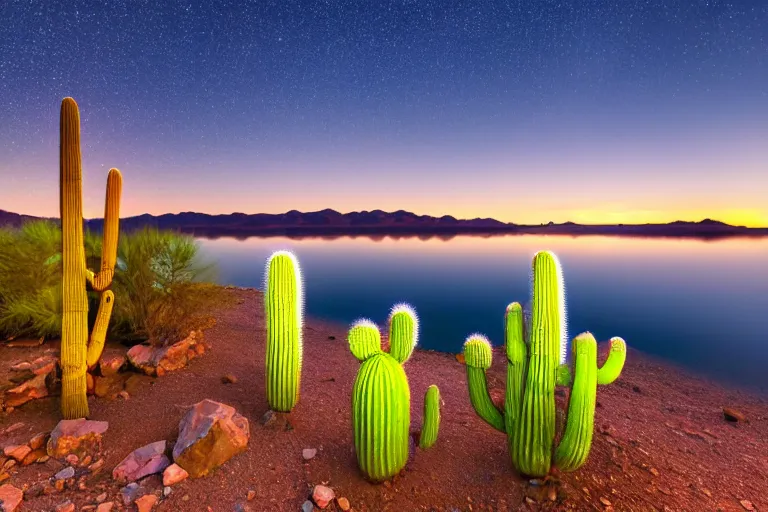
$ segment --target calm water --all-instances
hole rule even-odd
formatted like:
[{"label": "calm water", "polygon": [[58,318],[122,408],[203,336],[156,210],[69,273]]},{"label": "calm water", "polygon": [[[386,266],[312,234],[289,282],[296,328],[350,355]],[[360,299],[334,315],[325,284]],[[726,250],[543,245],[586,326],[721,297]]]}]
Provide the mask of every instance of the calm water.
[{"label": "calm water", "polygon": [[421,319],[421,347],[458,353],[467,334],[478,331],[487,334],[494,344],[503,344],[503,317],[506,304],[516,300],[525,304],[529,299],[529,273],[531,256],[539,249],[552,249],[561,259],[566,285],[569,335],[590,329],[600,342],[619,335],[638,350],[663,357],[726,382],[768,389],[768,239],[736,239],[721,241],[664,240],[608,237],[523,236],[461,237],[448,240],[411,238],[374,240],[365,237],[332,239],[249,238],[243,241],[227,238],[200,241],[204,254],[218,262],[220,283],[262,288],[264,263],[273,250],[290,249],[299,256],[305,280],[307,314],[348,323],[364,315],[384,326],[390,306],[402,300],[414,305]]}]

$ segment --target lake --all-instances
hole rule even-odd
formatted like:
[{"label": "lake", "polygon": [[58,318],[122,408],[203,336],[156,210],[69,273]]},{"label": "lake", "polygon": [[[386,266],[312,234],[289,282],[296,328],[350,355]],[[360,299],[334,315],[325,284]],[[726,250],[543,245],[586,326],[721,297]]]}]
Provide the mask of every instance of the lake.
[{"label": "lake", "polygon": [[462,236],[446,239],[344,237],[335,239],[303,238],[199,239],[203,255],[219,263],[218,281],[222,284],[262,288],[265,261],[274,250],[289,249],[298,255],[305,283],[306,314],[347,323],[366,316],[385,328],[389,307],[404,300],[414,306],[420,318],[420,347],[450,352],[460,352],[465,337],[474,332],[485,333],[495,345],[503,344],[503,318],[506,305],[513,300],[528,304],[531,259],[536,250],[554,250],[561,262],[565,281],[569,337],[589,329],[600,342],[619,335],[633,348],[663,358],[726,383],[768,390],[768,238],[737,238],[713,241],[586,236],[511,235],[486,237]]}]

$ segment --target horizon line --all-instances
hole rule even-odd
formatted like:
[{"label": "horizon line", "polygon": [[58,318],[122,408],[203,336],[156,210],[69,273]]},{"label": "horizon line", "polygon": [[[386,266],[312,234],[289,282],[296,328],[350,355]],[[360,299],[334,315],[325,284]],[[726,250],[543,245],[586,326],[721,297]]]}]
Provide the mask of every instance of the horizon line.
[{"label": "horizon line", "polygon": [[[257,215],[285,215],[292,212],[296,212],[304,214],[318,213],[329,211],[343,215],[347,215],[355,213],[369,213],[377,211],[387,214],[393,214],[399,212],[409,213],[421,217],[425,216],[437,219],[444,217],[452,217],[458,221],[489,220],[512,226],[544,226],[549,224],[558,225],[572,224],[582,226],[614,226],[618,227],[625,226],[649,226],[656,225],[660,226],[678,223],[698,224],[708,221],[736,228],[751,229],[768,229],[768,226],[750,226],[730,224],[710,217],[706,217],[697,221],[679,219],[658,223],[649,222],[638,224],[621,223],[607,224],[584,224],[571,221],[556,223],[552,221],[542,222],[538,224],[517,224],[513,222],[504,222],[492,217],[457,218],[449,214],[438,216],[427,214],[420,214],[407,210],[402,209],[393,211],[387,211],[376,208],[369,210],[355,210],[347,212],[341,212],[332,208],[325,208],[320,210],[306,211],[294,209],[279,213],[269,213],[265,212],[247,213],[237,211],[229,213],[220,213],[214,214],[190,210],[175,212],[168,212],[160,214],[143,213],[129,216],[120,216],[119,219],[127,219],[145,216],[158,217],[166,215],[197,214],[211,216],[221,216],[244,215],[248,216]],[[1,212],[27,217],[42,219],[60,219],[60,217],[45,217],[21,213],[0,209]],[[83,221],[92,221],[103,220],[103,217],[84,218]]]}]

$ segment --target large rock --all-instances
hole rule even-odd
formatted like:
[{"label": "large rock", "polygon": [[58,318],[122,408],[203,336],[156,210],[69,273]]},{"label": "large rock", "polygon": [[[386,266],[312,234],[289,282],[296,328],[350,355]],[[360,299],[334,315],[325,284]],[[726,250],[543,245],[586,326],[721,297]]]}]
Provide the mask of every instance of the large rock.
[{"label": "large rock", "polygon": [[50,394],[46,382],[47,374],[42,374],[35,376],[18,386],[6,391],[4,401],[6,407],[17,407],[26,403],[34,399],[46,397]]},{"label": "large rock", "polygon": [[10,380],[15,383],[19,383],[40,375],[47,375],[56,370],[58,363],[58,359],[50,355],[44,355],[31,362],[24,362],[16,364],[11,367],[12,374]]},{"label": "large rock", "polygon": [[23,499],[23,491],[9,484],[0,485],[0,505],[2,512],[13,512],[17,510]]},{"label": "large rock", "polygon": [[234,456],[246,450],[249,437],[249,424],[247,419],[238,413],[233,407],[207,399],[194,405],[181,420],[179,428],[179,436],[173,450],[173,460],[193,477],[202,477]]},{"label": "large rock", "polygon": [[131,348],[126,354],[130,364],[145,374],[152,376],[161,376],[167,372],[177,370],[186,366],[190,360],[203,353],[204,349],[202,343],[202,332],[193,330],[187,338],[167,347],[154,347],[147,345],[137,345]]},{"label": "large rock", "polygon": [[146,476],[163,472],[170,465],[170,461],[165,454],[166,448],[166,440],[151,443],[135,450],[123,459],[114,469],[112,473],[113,479],[123,483],[136,481]]},{"label": "large rock", "polygon": [[47,454],[53,458],[64,459],[67,455],[74,454],[81,460],[88,456],[95,460],[101,452],[103,434],[108,430],[108,422],[82,419],[61,420],[51,433],[47,446]]}]

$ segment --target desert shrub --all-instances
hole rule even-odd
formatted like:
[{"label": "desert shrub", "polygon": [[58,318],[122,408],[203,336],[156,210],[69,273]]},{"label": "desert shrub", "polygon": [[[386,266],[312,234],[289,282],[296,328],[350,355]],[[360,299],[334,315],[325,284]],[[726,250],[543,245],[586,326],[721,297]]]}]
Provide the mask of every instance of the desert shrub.
[{"label": "desert shrub", "polygon": [[0,333],[4,337],[32,336],[37,337],[52,337],[60,335],[61,323],[61,231],[54,223],[47,221],[35,221],[24,224],[21,228],[15,229],[8,228],[0,229]]},{"label": "desert shrub", "polygon": [[[121,233],[114,279],[112,287],[116,296],[109,336],[138,341],[146,339],[158,344],[171,343],[186,336],[190,331],[204,326],[210,322],[210,312],[215,305],[227,303],[222,288],[202,281],[214,278],[214,266],[201,260],[198,246],[192,237],[153,229],[146,229],[133,233]],[[24,224],[21,228],[0,228],[0,339],[23,337],[59,337],[61,332],[62,303],[61,290],[62,267],[61,262],[61,230],[55,222],[35,221]],[[101,233],[84,232],[84,244],[88,268],[98,272],[101,261]],[[98,293],[89,292],[89,320],[93,323],[98,307]]]},{"label": "desert shrub", "polygon": [[147,228],[121,237],[118,248],[118,266],[112,288],[116,296],[113,316],[115,332],[121,336],[138,341],[148,339],[153,345],[164,345],[175,342],[187,336],[190,331],[208,325],[211,320],[210,314],[211,308],[224,302],[225,297],[221,288],[205,282],[213,279],[215,271],[213,264],[202,260],[197,242],[191,236]]}]

